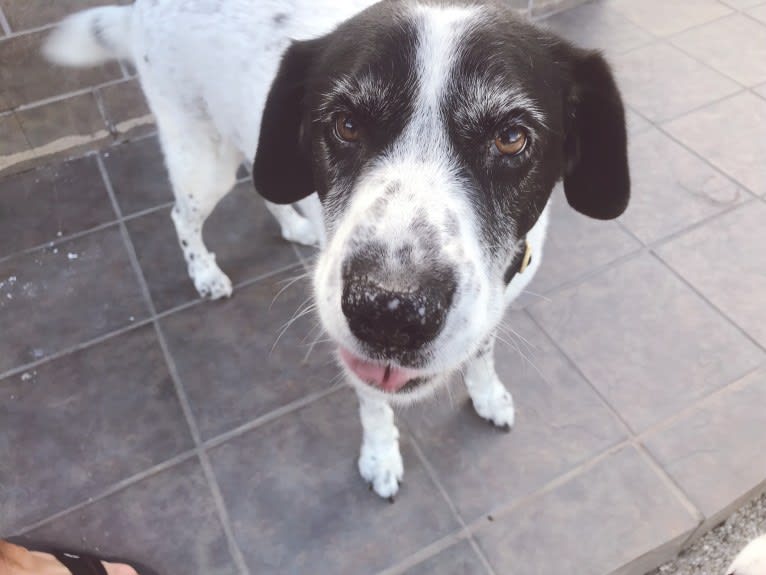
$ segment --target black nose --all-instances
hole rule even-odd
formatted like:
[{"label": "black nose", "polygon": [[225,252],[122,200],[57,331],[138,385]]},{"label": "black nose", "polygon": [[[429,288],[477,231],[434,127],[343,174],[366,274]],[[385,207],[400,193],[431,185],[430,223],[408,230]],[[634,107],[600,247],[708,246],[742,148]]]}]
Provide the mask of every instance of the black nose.
[{"label": "black nose", "polygon": [[386,355],[392,355],[416,351],[435,339],[443,328],[456,288],[456,283],[452,274],[443,271],[421,278],[406,289],[390,289],[366,276],[345,276],[342,298],[342,309],[352,333],[374,351]]}]

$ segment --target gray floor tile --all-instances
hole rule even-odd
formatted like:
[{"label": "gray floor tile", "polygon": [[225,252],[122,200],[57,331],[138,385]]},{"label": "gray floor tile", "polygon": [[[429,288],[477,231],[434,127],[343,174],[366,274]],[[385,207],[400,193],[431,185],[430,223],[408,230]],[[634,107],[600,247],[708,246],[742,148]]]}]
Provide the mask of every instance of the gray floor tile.
[{"label": "gray floor tile", "polygon": [[629,140],[652,127],[651,123],[632,110],[628,108],[626,110],[626,120],[628,131]]},{"label": "gray floor tile", "polygon": [[719,0],[724,4],[738,10],[744,10],[762,3],[764,0]]},{"label": "gray floor tile", "polygon": [[0,331],[0,373],[116,330],[146,316],[148,312],[119,230],[115,225],[106,229],[48,248],[15,256],[0,263],[0,325],[9,327]]},{"label": "gray floor tile", "polygon": [[766,369],[761,369],[700,404],[669,427],[652,434],[645,440],[646,446],[706,517],[711,527],[736,509],[743,496],[762,486],[766,475],[766,460],[763,456],[763,436],[758,430],[766,429]]},{"label": "gray floor tile", "polygon": [[673,38],[672,43],[693,56],[744,85],[751,86],[766,81],[766,27],[752,19],[741,14],[734,14],[704,26],[690,30]]},{"label": "gray floor tile", "polygon": [[612,58],[621,91],[628,104],[649,119],[655,122],[668,120],[742,89],[739,85],[684,54],[676,48],[665,44],[653,44],[623,54],[617,55]]},{"label": "gray floor tile", "polygon": [[155,137],[151,137],[113,147],[102,153],[107,170],[117,201],[124,216],[155,207],[174,200],[173,195],[159,143]]},{"label": "gray floor tile", "polygon": [[674,240],[660,249],[659,254],[664,259],[707,298],[759,342],[762,346],[766,347],[766,255],[766,204],[755,202],[742,207]]},{"label": "gray floor tile", "polygon": [[48,166],[11,177],[0,182],[0,257],[4,256],[76,233],[116,219],[101,175],[94,158],[88,157],[57,165]]},{"label": "gray floor tile", "polygon": [[558,13],[542,22],[550,29],[579,46],[586,48],[604,50],[609,54],[615,54],[632,49],[652,41],[652,36],[609,7],[606,2],[590,2],[569,10]]},{"label": "gray floor tile", "polygon": [[755,92],[761,96],[762,98],[766,99],[766,84],[762,85],[762,86],[755,88]]},{"label": "gray floor tile", "polygon": [[98,345],[35,368],[23,375],[0,381],[0,486],[0,532],[8,533],[23,525],[33,523],[84,501],[115,483],[164,461],[193,446],[189,432],[153,328],[149,326],[137,329]]},{"label": "gray floor tile", "polygon": [[98,67],[76,69],[54,66],[44,58],[41,52],[41,45],[48,32],[44,31],[12,37],[0,43],[0,89],[4,94],[4,100],[9,107],[14,107],[45,99],[116,79],[121,77],[120,67],[114,61]]},{"label": "gray floor tile", "polygon": [[[607,458],[552,491],[530,501],[479,531],[476,537],[496,572],[505,575],[575,573],[594,575],[608,575],[641,555],[661,549],[664,556],[669,557],[696,525],[695,520],[663,482],[633,448],[626,448]],[[629,573],[642,573],[646,571],[637,564]]]},{"label": "gray floor tile", "polygon": [[108,0],[57,0],[53,2],[18,2],[14,0],[0,0],[0,4],[12,30],[17,31],[38,27],[53,23],[77,10],[98,6],[112,4],[126,4],[127,0],[112,1]]},{"label": "gray floor tile", "polygon": [[666,129],[681,141],[707,159],[714,165],[759,195],[766,193],[766,137],[766,101],[750,93],[743,93],[687,115],[665,125]]},{"label": "gray floor tile", "polygon": [[508,335],[525,357],[507,344],[499,343],[495,353],[498,375],[513,395],[517,411],[516,426],[510,435],[493,427],[476,415],[461,382],[455,382],[450,393],[442,392],[435,400],[403,410],[403,415],[442,483],[464,518],[469,521],[489,512],[498,506],[515,501],[539,489],[543,485],[624,438],[622,429],[591,388],[525,314],[511,313],[504,323],[519,335]]},{"label": "gray floor tile", "polygon": [[210,455],[234,529],[251,573],[302,574],[373,573],[402,560],[424,546],[455,530],[458,526],[447,506],[421,466],[405,438],[402,443],[406,469],[405,482],[397,502],[393,505],[371,493],[357,472],[356,463],[361,435],[356,399],[350,390],[343,390],[304,409],[286,416],[211,451]]},{"label": "gray floor tile", "polygon": [[189,396],[203,436],[209,438],[263,415],[276,408],[328,388],[337,378],[339,372],[328,344],[318,344],[306,360],[313,339],[322,336],[318,330],[311,331],[318,321],[311,313],[292,324],[277,341],[280,331],[308,299],[309,292],[304,280],[289,287],[274,301],[280,290],[287,285],[287,280],[303,270],[295,270],[238,291],[231,300],[221,303],[206,303],[163,319],[162,326],[184,386]]},{"label": "gray floor tile", "polygon": [[404,571],[401,575],[480,575],[488,573],[470,544],[465,540],[448,548],[431,558]]},{"label": "gray floor tile", "polygon": [[238,572],[233,563],[209,489],[197,460],[192,459],[159,474],[152,476],[117,493],[57,520],[29,534],[30,541],[46,541],[59,546],[67,546],[112,556],[124,557],[145,563],[163,574],[234,575]]},{"label": "gray floor tile", "polygon": [[668,2],[667,0],[610,0],[608,5],[653,34],[660,36],[668,36],[689,28],[714,20],[731,12],[731,9],[716,0],[705,0]]},{"label": "gray floor tile", "polygon": [[747,11],[748,15],[766,24],[766,3],[764,3]]},{"label": "gray floor tile", "polygon": [[[205,224],[204,235],[208,249],[216,254],[218,266],[230,277],[234,285],[299,262],[291,244],[281,238],[278,225],[252,187],[251,183],[241,183],[222,200]],[[197,293],[190,278],[170,215],[170,207],[129,221],[127,226],[136,249],[137,255],[157,310],[162,311],[198,299]]]},{"label": "gray floor tile", "polygon": [[631,139],[629,150],[632,180],[632,193],[629,207],[622,219],[623,223],[645,243],[650,243],[683,229],[751,197],[746,191],[657,129],[653,128]]},{"label": "gray floor tile", "polygon": [[633,238],[612,221],[607,222],[591,219],[574,211],[568,204],[561,189],[557,189],[554,193],[551,217],[543,253],[543,262],[528,290],[534,293],[545,293],[588,272],[613,261],[640,248],[640,243]]},{"label": "gray floor tile", "polygon": [[546,330],[636,432],[676,413],[697,399],[733,381],[763,361],[764,354],[652,256],[647,254],[624,263],[577,286],[556,294],[553,301],[536,303],[529,309]]}]

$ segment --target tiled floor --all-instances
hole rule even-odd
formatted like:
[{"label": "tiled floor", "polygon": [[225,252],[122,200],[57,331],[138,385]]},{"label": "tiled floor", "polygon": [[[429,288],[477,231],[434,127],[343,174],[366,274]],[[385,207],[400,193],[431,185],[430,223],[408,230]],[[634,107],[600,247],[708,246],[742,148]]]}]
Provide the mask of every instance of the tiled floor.
[{"label": "tiled floor", "polygon": [[199,302],[188,280],[168,215],[171,196],[154,137],[0,180],[0,535],[24,535],[136,557],[169,574],[481,574],[641,574],[676,552],[698,529],[711,526],[746,496],[766,488],[762,433],[766,425],[766,71],[766,1],[699,0],[692,9],[662,0],[603,0],[574,9],[550,19],[550,26],[576,41],[604,49],[617,71],[629,109],[634,202],[619,222],[594,222],[577,215],[558,197],[542,272],[506,319],[519,341],[497,349],[498,370],[515,395],[519,422],[511,435],[496,432],[475,417],[458,382],[434,401],[399,413],[407,475],[394,506],[370,494],[354,468],[361,433],[353,394],[339,384],[331,356],[310,318],[301,318],[274,344],[280,329],[308,299],[306,281],[289,282],[303,272],[300,258],[308,255],[279,239],[276,225],[245,181],[222,203],[205,230],[220,263],[238,285],[232,300],[220,303]]}]

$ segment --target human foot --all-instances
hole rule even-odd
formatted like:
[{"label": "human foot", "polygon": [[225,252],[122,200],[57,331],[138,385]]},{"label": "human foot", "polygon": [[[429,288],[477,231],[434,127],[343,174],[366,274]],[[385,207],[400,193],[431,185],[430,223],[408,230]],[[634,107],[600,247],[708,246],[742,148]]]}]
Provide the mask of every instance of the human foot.
[{"label": "human foot", "polygon": [[[53,555],[45,552],[31,551],[23,547],[6,542],[0,540],[0,574],[5,575],[79,575],[72,571]],[[127,564],[113,563],[103,561],[101,562],[107,575],[139,575],[135,569]],[[79,555],[73,554],[66,554],[70,560],[76,561]]]}]

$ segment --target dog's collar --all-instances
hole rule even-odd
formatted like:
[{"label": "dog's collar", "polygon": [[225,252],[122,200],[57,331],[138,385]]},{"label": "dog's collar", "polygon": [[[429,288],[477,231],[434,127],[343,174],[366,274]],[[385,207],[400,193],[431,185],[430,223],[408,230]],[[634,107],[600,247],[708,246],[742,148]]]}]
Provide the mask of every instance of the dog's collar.
[{"label": "dog's collar", "polygon": [[524,250],[518,250],[513,260],[507,269],[504,278],[506,285],[508,285],[517,274],[523,274],[531,263],[532,259],[532,250],[530,244],[525,237],[520,243],[523,242]]}]

